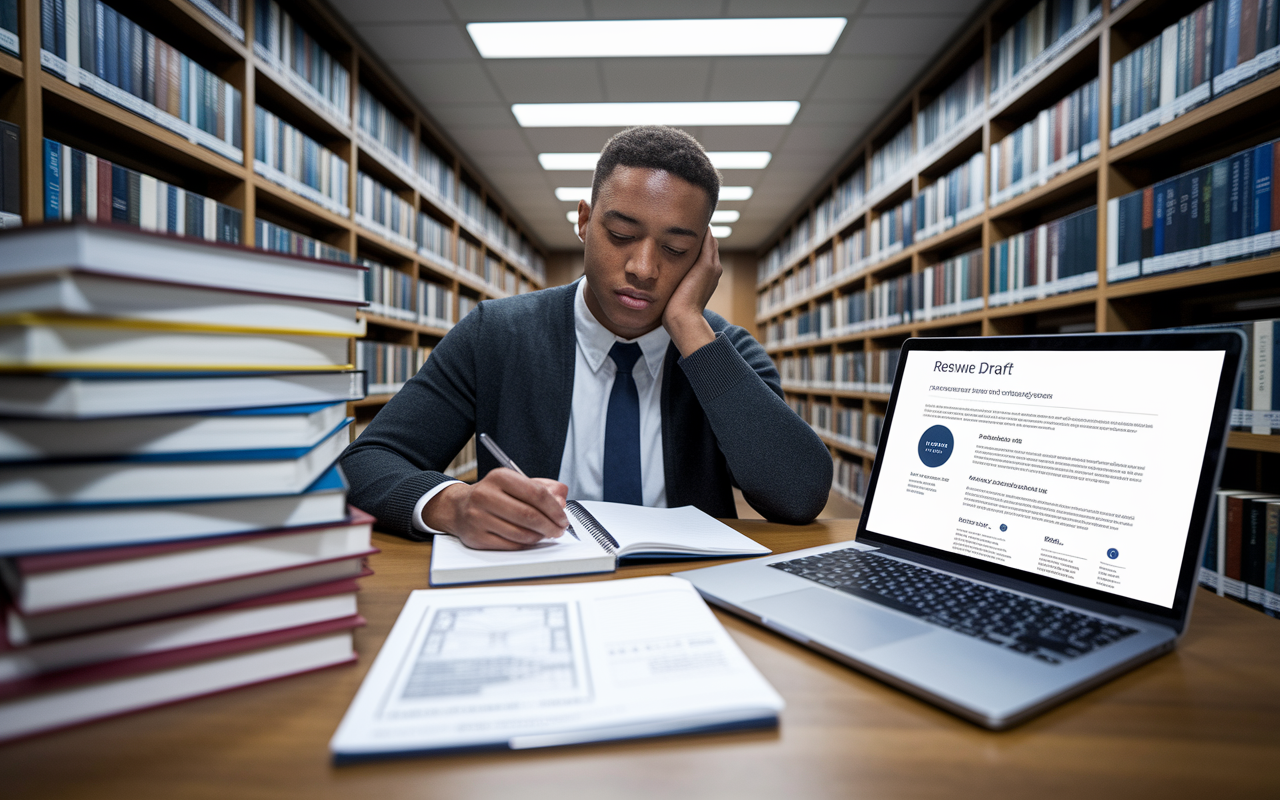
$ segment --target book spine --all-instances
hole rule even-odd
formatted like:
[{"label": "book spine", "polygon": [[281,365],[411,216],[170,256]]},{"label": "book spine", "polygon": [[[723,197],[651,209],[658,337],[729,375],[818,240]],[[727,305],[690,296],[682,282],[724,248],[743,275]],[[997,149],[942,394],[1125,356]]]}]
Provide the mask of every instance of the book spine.
[{"label": "book spine", "polygon": [[44,220],[58,220],[61,215],[61,145],[45,138],[44,145],[44,165],[45,197]]},{"label": "book spine", "polygon": [[1278,326],[1275,321],[1254,321],[1252,325],[1252,335],[1249,348],[1250,372],[1249,390],[1251,395],[1252,424],[1249,431],[1256,434],[1271,434],[1271,425],[1264,412],[1275,410],[1272,403],[1274,394],[1274,372],[1276,335]]},{"label": "book spine", "polygon": [[1226,497],[1226,516],[1225,539],[1226,545],[1225,562],[1223,566],[1223,574],[1228,578],[1241,581],[1243,520],[1243,500],[1238,497]]},{"label": "book spine", "polygon": [[0,210],[15,215],[20,213],[20,153],[19,149],[20,137],[20,128],[15,124],[0,120],[0,174]]},{"label": "book spine", "polygon": [[1277,543],[1280,538],[1280,502],[1272,501],[1265,504],[1265,535],[1263,588],[1267,591],[1274,593],[1278,590],[1276,586],[1277,560],[1280,555],[1280,548]]}]

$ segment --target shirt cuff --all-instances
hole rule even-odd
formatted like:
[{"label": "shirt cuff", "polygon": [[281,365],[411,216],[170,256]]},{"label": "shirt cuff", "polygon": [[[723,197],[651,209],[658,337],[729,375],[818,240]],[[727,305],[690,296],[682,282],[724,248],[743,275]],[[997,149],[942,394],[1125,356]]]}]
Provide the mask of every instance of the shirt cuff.
[{"label": "shirt cuff", "polygon": [[451,480],[442,483],[434,487],[420,498],[415,505],[412,517],[412,524],[414,529],[420,532],[431,534],[446,533],[430,527],[423,521],[423,511],[427,503],[446,487],[463,482],[461,481]]}]

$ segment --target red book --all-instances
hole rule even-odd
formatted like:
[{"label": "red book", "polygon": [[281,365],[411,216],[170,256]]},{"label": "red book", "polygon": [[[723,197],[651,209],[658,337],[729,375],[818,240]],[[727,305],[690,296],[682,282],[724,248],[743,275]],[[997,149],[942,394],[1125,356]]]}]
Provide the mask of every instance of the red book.
[{"label": "red book", "polygon": [[97,211],[96,220],[103,222],[109,222],[112,218],[112,163],[104,158],[99,158],[97,162],[98,175],[97,180]]},{"label": "red book", "polygon": [[1223,571],[1226,577],[1237,580],[1241,580],[1241,570],[1243,511],[1243,498],[1230,496],[1225,498],[1227,505],[1226,530],[1226,556]]},{"label": "red book", "polygon": [[62,728],[350,662],[355,660],[352,630],[365,622],[357,616],[225,642],[111,662],[38,678],[0,693],[0,741],[22,738]]},{"label": "red book", "polygon": [[1194,38],[1192,72],[1192,87],[1199,86],[1204,80],[1204,52],[1206,37],[1206,6],[1202,6],[1194,12],[1193,19],[1194,26],[1193,30]]},{"label": "red book", "polygon": [[1259,0],[1241,0],[1238,59],[1237,64],[1243,64],[1253,59],[1257,53],[1257,33]]}]

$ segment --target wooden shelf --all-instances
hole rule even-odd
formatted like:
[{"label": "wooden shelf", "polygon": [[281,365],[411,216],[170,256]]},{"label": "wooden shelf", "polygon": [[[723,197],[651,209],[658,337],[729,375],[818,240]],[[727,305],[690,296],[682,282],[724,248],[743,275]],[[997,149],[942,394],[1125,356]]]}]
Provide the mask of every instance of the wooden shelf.
[{"label": "wooden shelf", "polygon": [[1067,196],[1077,194],[1085,189],[1089,183],[1096,181],[1099,159],[1095,157],[1083,163],[1079,164],[1052,178],[1042,185],[1014,197],[987,211],[990,218],[995,219],[1013,216],[1033,209],[1051,204]]},{"label": "wooden shelf", "polygon": [[381,315],[364,311],[357,311],[357,318],[365,320],[371,324],[411,331],[428,336],[440,338],[447,334],[449,330],[425,325],[419,323]]},{"label": "wooden shelf", "polygon": [[986,314],[987,318],[1003,318],[1041,313],[1047,311],[1070,307],[1095,304],[1098,296],[1098,291],[1095,287],[1050,296],[1043,298],[988,308]]},{"label": "wooden shelf", "polygon": [[1237,431],[1230,431],[1228,441],[1228,447],[1234,449],[1270,453],[1280,453],[1280,436],[1272,435],[1253,434]]},{"label": "wooden shelf", "polygon": [[1130,297],[1219,283],[1225,281],[1280,272],[1280,253],[1259,258],[1219,265],[1184,269],[1108,285],[1105,289],[1105,295],[1110,298]]},{"label": "wooden shelf", "polygon": [[21,79],[24,75],[24,70],[22,61],[6,52],[0,51],[0,74],[4,74],[13,77]]},{"label": "wooden shelf", "polygon": [[385,405],[395,394],[377,394],[373,395],[369,395],[360,400],[348,402],[349,407],[356,408],[361,408],[379,406]]},{"label": "wooden shelf", "polygon": [[[292,216],[304,216],[314,223],[342,230],[352,230],[353,224],[351,220],[335,213],[255,173],[250,180],[257,192],[268,196],[287,208]],[[273,205],[268,203],[269,209]]]},{"label": "wooden shelf", "polygon": [[[319,106],[304,94],[293,87],[291,80],[256,55],[253,59],[256,83],[255,92],[258,104],[268,108],[276,106],[283,110],[286,118],[303,121],[306,126],[322,131],[330,139],[350,142],[354,135],[349,121],[344,123],[336,112],[330,113],[326,106]],[[263,99],[267,100],[266,104],[261,103]]]}]

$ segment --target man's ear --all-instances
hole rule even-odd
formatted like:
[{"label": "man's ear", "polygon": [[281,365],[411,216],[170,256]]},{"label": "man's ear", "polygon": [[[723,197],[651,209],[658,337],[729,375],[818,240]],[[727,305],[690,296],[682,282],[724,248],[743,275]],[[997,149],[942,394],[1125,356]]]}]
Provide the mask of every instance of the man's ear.
[{"label": "man's ear", "polygon": [[576,227],[576,233],[579,239],[585,243],[585,236],[591,213],[591,206],[584,200],[580,200],[578,206],[578,221]]}]

